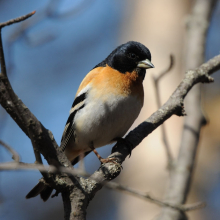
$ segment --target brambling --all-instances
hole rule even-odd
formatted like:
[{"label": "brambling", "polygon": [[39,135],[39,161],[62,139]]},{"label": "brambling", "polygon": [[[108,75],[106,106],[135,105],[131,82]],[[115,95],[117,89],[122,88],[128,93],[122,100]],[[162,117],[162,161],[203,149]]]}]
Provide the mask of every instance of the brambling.
[{"label": "brambling", "polygon": [[[139,114],[143,105],[144,99],[143,81],[145,77],[146,69],[155,67],[151,62],[151,54],[148,48],[138,42],[130,41],[116,48],[108,57],[93,68],[85,77],[81,83],[77,92],[73,103],[70,112],[62,137],[60,149],[64,151],[68,159],[75,165],[79,161],[81,153],[85,155],[93,151],[102,163],[107,163],[113,159],[103,159],[95,149],[114,142],[122,138],[131,126]],[[51,187],[44,185],[41,181],[35,186],[25,198],[30,198],[41,194],[42,199],[46,201],[49,197],[52,191]]]}]

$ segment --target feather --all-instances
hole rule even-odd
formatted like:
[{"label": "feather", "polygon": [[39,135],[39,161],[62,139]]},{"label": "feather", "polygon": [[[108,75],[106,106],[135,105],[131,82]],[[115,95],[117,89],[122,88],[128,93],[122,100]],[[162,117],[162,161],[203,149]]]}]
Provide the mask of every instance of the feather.
[{"label": "feather", "polygon": [[73,108],[77,105],[82,102],[86,99],[87,92],[86,92],[84,93],[83,93],[77,96],[74,101],[72,105],[72,109]]},{"label": "feather", "polygon": [[70,114],[66,123],[66,126],[65,126],[61,141],[61,145],[60,147],[62,151],[64,151],[71,138],[74,137],[74,119],[77,112],[85,106],[85,101],[87,93],[85,92],[86,93],[79,94],[75,99],[73,103],[72,107],[70,111]]}]

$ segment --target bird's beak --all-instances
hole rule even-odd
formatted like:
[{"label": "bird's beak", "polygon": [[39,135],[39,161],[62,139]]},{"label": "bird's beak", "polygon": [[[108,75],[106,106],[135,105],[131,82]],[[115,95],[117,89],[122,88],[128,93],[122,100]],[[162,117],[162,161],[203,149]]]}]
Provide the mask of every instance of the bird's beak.
[{"label": "bird's beak", "polygon": [[146,69],[153,68],[154,68],[154,66],[148,59],[144,59],[146,60],[143,60],[139,62],[138,63],[137,67]]}]

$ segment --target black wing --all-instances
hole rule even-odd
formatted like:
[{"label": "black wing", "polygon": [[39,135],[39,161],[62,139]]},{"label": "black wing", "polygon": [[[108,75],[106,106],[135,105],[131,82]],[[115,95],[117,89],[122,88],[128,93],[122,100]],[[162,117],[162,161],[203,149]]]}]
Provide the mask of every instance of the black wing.
[{"label": "black wing", "polygon": [[61,142],[61,146],[60,146],[62,151],[64,151],[71,138],[74,137],[74,119],[77,112],[85,106],[85,101],[87,93],[87,91],[76,97],[72,105],[71,112],[66,123],[62,137]]}]

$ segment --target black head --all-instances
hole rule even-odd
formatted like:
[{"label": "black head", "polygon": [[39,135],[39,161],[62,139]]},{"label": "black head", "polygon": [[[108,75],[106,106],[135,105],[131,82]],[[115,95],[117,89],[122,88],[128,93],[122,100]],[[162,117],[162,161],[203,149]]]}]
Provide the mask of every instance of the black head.
[{"label": "black head", "polygon": [[114,50],[107,58],[98,65],[95,67],[100,66],[105,66],[106,64],[111,67],[121,72],[121,73],[130,72],[134,71],[136,69],[143,74],[145,74],[146,70],[146,69],[154,67],[152,63],[150,62],[151,60],[151,54],[148,48],[146,47],[142,44],[138,42],[132,41],[130,41],[126,43],[121,45]]}]

